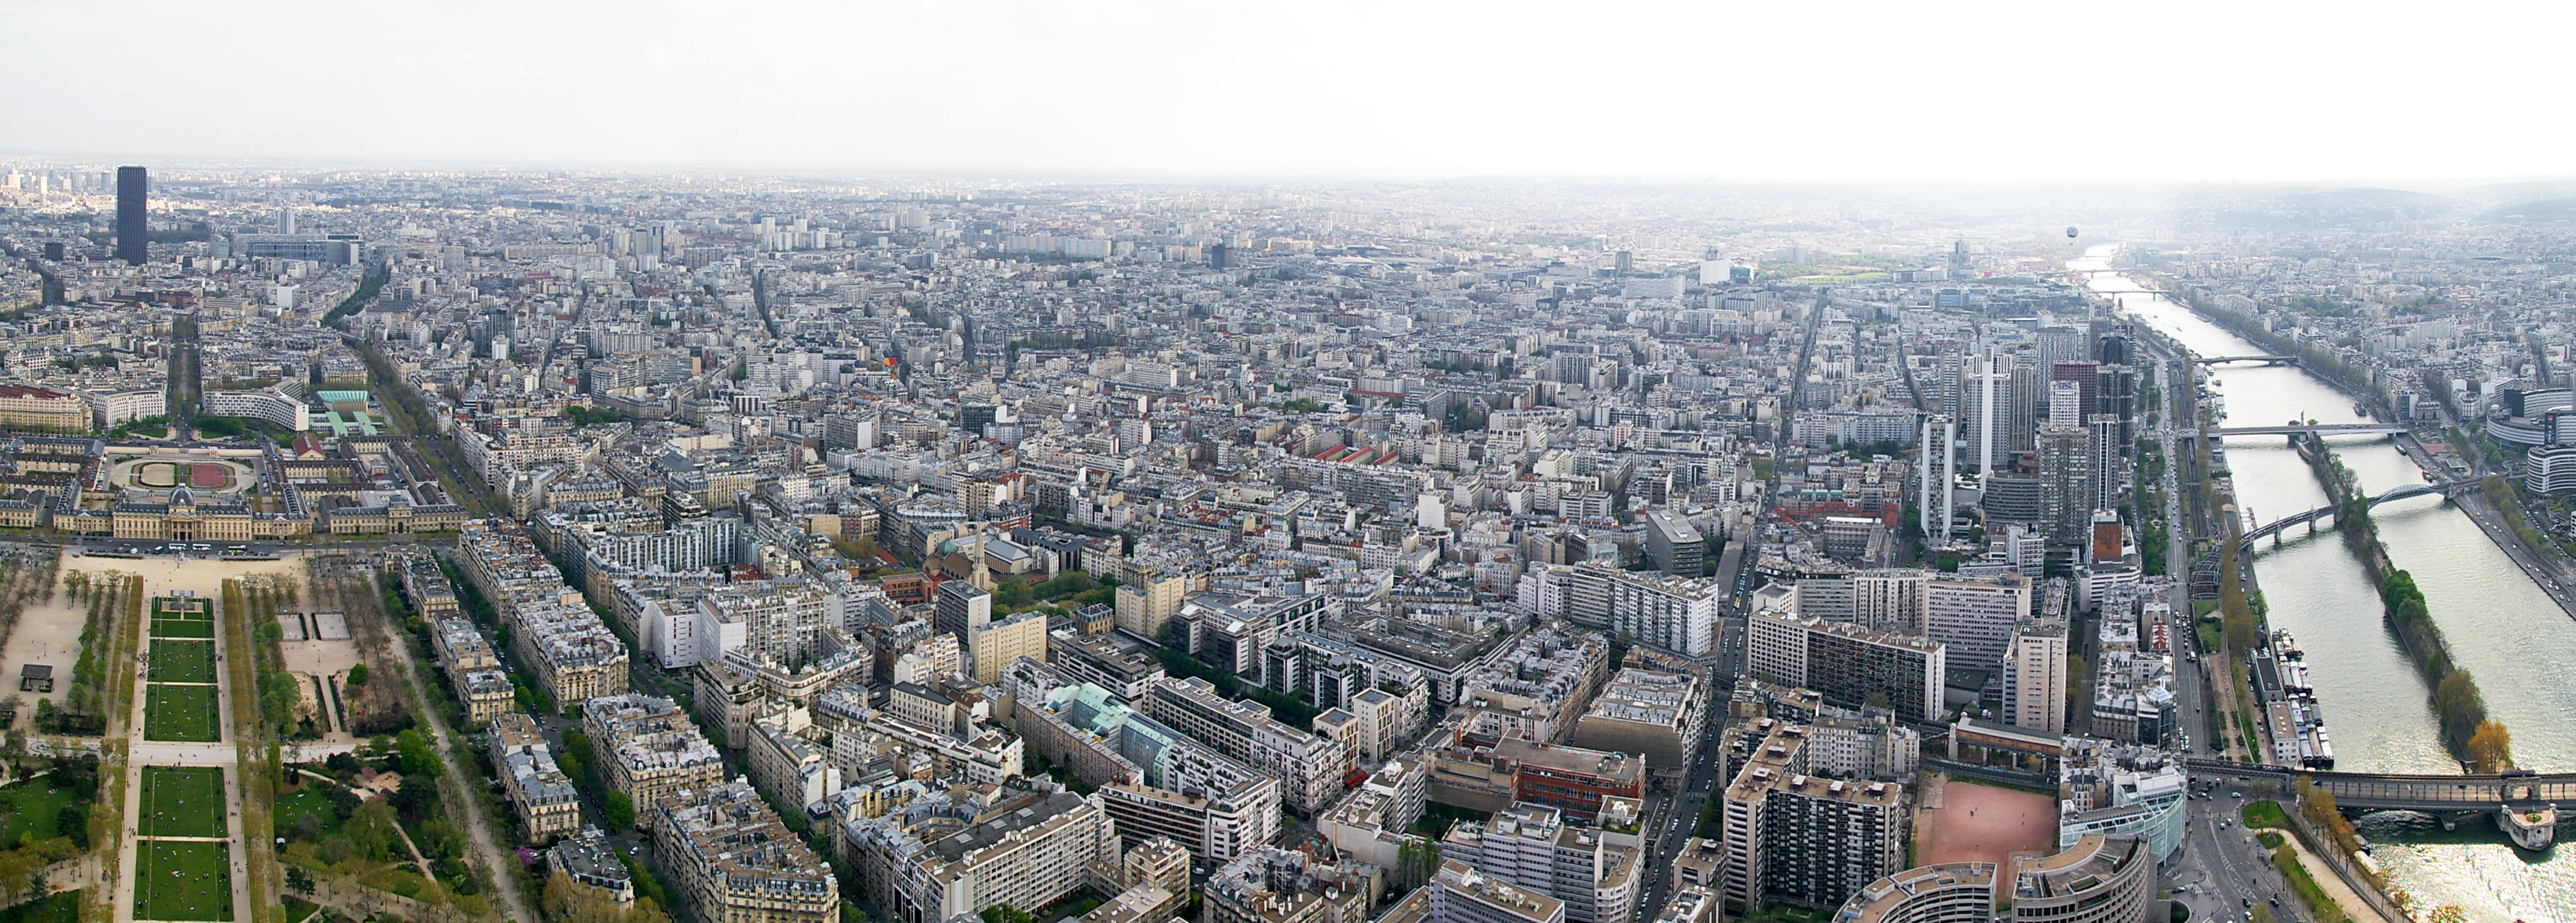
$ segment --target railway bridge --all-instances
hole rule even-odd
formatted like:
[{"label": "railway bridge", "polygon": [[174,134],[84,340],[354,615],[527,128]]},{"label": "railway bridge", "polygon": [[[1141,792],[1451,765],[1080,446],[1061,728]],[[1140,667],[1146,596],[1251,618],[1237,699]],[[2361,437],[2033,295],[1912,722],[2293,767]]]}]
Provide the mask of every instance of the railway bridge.
[{"label": "railway bridge", "polygon": [[2495,815],[2500,827],[2526,848],[2544,848],[2553,837],[2558,808],[2576,808],[2576,773],[2537,773],[2526,770],[2497,775],[2451,775],[2360,773],[2309,770],[2190,757],[2183,763],[2197,775],[2222,775],[2271,782],[2287,788],[2304,776],[2314,788],[2331,793],[2338,809],[2348,813],[2406,811],[2433,815],[2448,829],[2455,829],[2459,822],[2478,815]]}]

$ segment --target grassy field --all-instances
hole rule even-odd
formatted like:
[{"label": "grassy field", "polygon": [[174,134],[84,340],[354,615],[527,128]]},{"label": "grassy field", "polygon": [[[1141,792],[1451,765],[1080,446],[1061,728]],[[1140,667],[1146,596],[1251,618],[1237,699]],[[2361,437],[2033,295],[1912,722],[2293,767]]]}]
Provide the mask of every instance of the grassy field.
[{"label": "grassy field", "polygon": [[139,835],[145,837],[223,837],[227,835],[221,770],[216,767],[145,767],[141,790],[142,814],[138,819]]},{"label": "grassy field", "polygon": [[294,828],[302,815],[309,813],[321,822],[320,833],[325,834],[336,831],[341,821],[326,792],[328,784],[306,778],[298,791],[277,794],[275,801],[276,827],[282,831]]},{"label": "grassy field", "polygon": [[77,923],[83,890],[73,890],[54,894],[42,899],[0,911],[0,923]]},{"label": "grassy field", "polygon": [[214,623],[209,619],[154,618],[152,622],[152,634],[154,638],[193,639],[212,639],[214,635]]},{"label": "grassy field", "polygon": [[95,793],[79,792],[55,788],[55,780],[50,776],[0,788],[0,843],[16,844],[23,833],[31,833],[39,840],[57,836],[56,821],[61,809],[76,799],[86,801]]},{"label": "grassy field", "polygon": [[142,843],[136,869],[137,901],[135,916],[139,919],[170,921],[228,921],[233,919],[229,883],[229,845],[221,842],[189,841],[147,841]]},{"label": "grassy field", "polygon": [[157,683],[215,683],[214,664],[214,645],[209,641],[177,640],[154,640],[151,646],[148,680]]},{"label": "grassy field", "polygon": [[160,741],[215,742],[219,740],[216,687],[209,685],[196,686],[184,685],[152,684],[147,687],[145,739]]}]

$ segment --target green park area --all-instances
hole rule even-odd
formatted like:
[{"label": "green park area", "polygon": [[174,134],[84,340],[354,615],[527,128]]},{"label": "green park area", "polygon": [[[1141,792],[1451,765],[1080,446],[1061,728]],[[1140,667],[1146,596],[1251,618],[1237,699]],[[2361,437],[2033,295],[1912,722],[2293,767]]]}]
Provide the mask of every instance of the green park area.
[{"label": "green park area", "polygon": [[165,921],[226,921],[233,920],[228,866],[229,844],[224,842],[147,840],[141,843],[136,869],[137,899],[135,918]]},{"label": "green park area", "polygon": [[214,665],[214,646],[212,641],[156,639],[151,645],[149,665],[149,680],[154,683],[186,683],[199,684],[215,682]]},{"label": "green park area", "polygon": [[217,689],[211,685],[181,685],[154,683],[147,687],[145,739],[159,741],[216,742],[220,739],[217,717]]},{"label": "green park area", "polygon": [[50,774],[0,788],[0,843],[17,844],[23,835],[30,835],[39,841],[59,834],[64,808],[78,801],[86,802],[95,792],[77,792],[66,786],[58,786],[56,778]]},{"label": "green park area", "polygon": [[211,609],[206,600],[189,598],[164,597],[153,600],[151,630],[154,638],[209,639],[214,638],[214,625]]},{"label": "green park area", "polygon": [[145,766],[141,792],[142,804],[137,827],[140,836],[218,838],[227,836],[222,772],[218,767]]}]

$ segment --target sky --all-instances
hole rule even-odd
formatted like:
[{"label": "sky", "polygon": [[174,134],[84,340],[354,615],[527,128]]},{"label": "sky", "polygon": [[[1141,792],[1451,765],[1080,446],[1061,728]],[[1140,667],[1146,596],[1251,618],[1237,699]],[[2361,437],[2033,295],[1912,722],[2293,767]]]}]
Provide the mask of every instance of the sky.
[{"label": "sky", "polygon": [[0,44],[0,153],[276,159],[385,165],[794,170],[1011,176],[1421,178],[1505,175],[1620,176],[1763,181],[2335,181],[2527,179],[2575,176],[2576,122],[2563,114],[2567,74],[2555,42],[2576,24],[2576,5],[2531,3],[2017,2],[1512,3],[1302,2],[668,2],[653,0],[139,3],[0,0],[0,20],[23,39]]}]

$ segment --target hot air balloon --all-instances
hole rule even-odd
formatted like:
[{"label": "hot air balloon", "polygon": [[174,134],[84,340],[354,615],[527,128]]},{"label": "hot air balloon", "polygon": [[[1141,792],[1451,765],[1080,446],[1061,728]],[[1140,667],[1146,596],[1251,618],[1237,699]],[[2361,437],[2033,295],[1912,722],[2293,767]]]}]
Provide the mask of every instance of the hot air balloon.
[{"label": "hot air balloon", "polygon": [[2078,228],[2074,226],[2070,226],[2066,228],[2066,236],[2072,239],[2078,237]]}]

